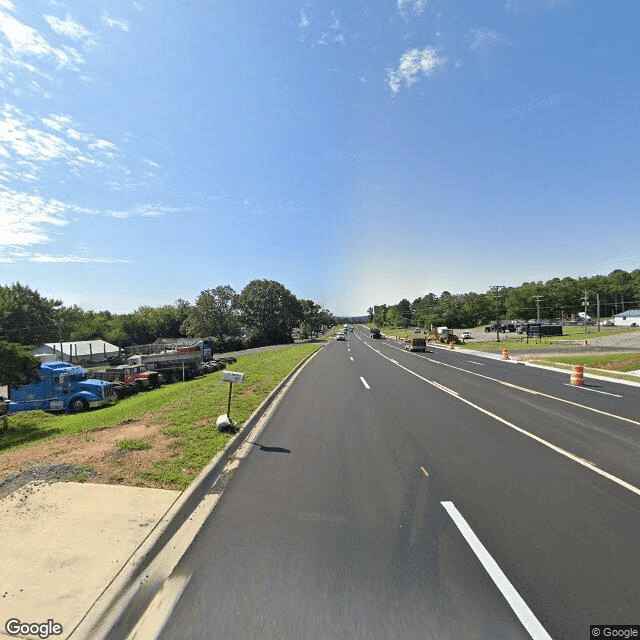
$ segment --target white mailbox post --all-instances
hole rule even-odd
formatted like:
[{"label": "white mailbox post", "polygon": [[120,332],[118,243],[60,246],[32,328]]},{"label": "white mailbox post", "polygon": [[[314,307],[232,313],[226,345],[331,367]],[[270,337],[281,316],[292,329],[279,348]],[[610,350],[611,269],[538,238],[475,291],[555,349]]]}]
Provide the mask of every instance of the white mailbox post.
[{"label": "white mailbox post", "polygon": [[228,371],[224,370],[222,374],[222,382],[229,382],[228,410],[226,415],[222,415],[217,418],[217,428],[220,430],[234,426],[230,418],[230,413],[232,389],[233,383],[243,383],[245,379],[245,374],[243,373]]}]

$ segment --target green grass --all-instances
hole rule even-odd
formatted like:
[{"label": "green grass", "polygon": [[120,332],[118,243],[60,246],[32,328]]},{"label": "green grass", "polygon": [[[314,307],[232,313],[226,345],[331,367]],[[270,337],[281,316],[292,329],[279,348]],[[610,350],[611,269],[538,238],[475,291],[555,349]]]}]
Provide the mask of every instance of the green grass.
[{"label": "green grass", "polygon": [[[640,370],[640,353],[625,353],[621,354],[603,354],[567,356],[559,356],[544,358],[536,358],[536,360],[549,361],[570,365],[574,364],[579,365],[593,369],[598,369],[606,371],[626,372],[631,371]],[[640,376],[636,379],[640,382]]]},{"label": "green grass", "polygon": [[[585,375],[589,374],[601,376],[617,380],[623,380],[638,383],[640,383],[640,376],[626,374],[610,371],[585,367],[584,372]],[[536,358],[534,362],[542,364],[548,364],[548,365],[558,369],[571,370],[571,364],[560,363],[551,358]]]},{"label": "green grass", "polygon": [[150,449],[151,445],[148,441],[144,440],[130,439],[120,440],[117,444],[119,450],[128,450],[132,451],[137,450],[143,450]]},{"label": "green grass", "polygon": [[63,477],[67,481],[78,482],[82,483],[86,481],[91,475],[95,473],[95,469],[90,465],[77,465],[72,473],[67,474]]},{"label": "green grass", "polygon": [[[216,417],[227,412],[229,384],[221,381],[221,371],[191,381],[176,383],[122,400],[115,405],[79,414],[52,415],[37,410],[8,416],[8,428],[0,432],[0,452],[10,450],[62,436],[111,427],[137,419],[144,414],[151,415],[156,421],[169,423],[163,432],[178,439],[181,455],[167,460],[157,461],[155,471],[144,474],[149,479],[185,488],[199,472],[225,445],[232,434],[217,432]],[[239,425],[243,424],[260,404],[288,373],[301,361],[322,346],[322,344],[300,344],[292,347],[238,357],[237,362],[229,366],[231,370],[245,373],[245,383],[233,385],[232,395],[231,418]]]}]

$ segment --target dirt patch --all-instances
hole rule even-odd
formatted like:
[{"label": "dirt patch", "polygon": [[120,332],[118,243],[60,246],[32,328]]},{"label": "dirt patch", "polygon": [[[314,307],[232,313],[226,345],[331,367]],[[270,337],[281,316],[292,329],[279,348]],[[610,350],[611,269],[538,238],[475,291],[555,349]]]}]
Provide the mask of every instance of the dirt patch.
[{"label": "dirt patch", "polygon": [[640,368],[640,359],[635,358],[633,359],[626,359],[616,360],[605,363],[601,363],[593,366],[600,369],[615,371],[625,371],[630,369],[635,369]]},{"label": "dirt patch", "polygon": [[[48,481],[70,480],[106,484],[119,484],[134,486],[169,489],[181,489],[177,485],[154,481],[139,475],[147,471],[154,471],[154,462],[181,456],[181,450],[178,437],[166,435],[161,431],[170,424],[169,420],[159,421],[149,414],[144,414],[137,420],[125,420],[113,427],[102,427],[70,436],[61,437],[47,442],[0,454],[0,488],[13,490],[36,478]],[[146,440],[152,447],[144,450],[120,450],[117,443],[122,440]]]}]

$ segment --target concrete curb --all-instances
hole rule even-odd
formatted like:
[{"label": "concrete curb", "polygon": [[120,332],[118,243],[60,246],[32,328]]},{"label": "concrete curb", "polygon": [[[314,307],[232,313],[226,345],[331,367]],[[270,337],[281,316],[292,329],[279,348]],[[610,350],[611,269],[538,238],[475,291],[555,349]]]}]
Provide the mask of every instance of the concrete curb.
[{"label": "concrete curb", "polygon": [[[224,449],[218,453],[193,482],[177,499],[118,573],[93,603],[86,614],[67,637],[74,640],[97,640],[103,638],[125,638],[162,584],[147,584],[151,565],[167,544],[191,516],[194,511],[211,491],[224,467],[291,380],[325,347],[322,346],[303,360],[288,374],[251,415],[237,434],[230,439]],[[144,597],[136,597],[142,584],[146,586]]]}]

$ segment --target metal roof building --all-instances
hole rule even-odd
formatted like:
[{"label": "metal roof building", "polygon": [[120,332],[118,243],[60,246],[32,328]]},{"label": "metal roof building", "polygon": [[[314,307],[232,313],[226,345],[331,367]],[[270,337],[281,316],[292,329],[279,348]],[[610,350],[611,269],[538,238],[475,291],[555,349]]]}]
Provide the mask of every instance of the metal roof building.
[{"label": "metal roof building", "polygon": [[640,309],[632,309],[617,314],[613,316],[615,326],[640,326]]},{"label": "metal roof building", "polygon": [[118,347],[103,340],[91,340],[89,341],[46,343],[32,350],[31,354],[38,358],[42,362],[47,362],[61,360],[69,362],[87,361],[96,362],[103,362],[110,358],[118,356],[120,351]]}]

